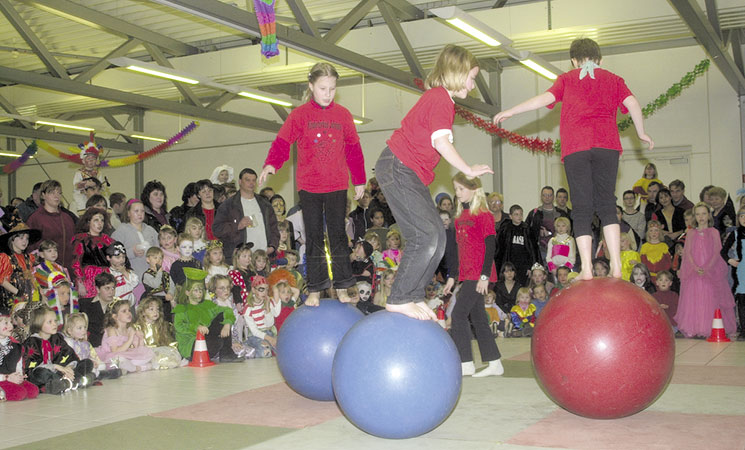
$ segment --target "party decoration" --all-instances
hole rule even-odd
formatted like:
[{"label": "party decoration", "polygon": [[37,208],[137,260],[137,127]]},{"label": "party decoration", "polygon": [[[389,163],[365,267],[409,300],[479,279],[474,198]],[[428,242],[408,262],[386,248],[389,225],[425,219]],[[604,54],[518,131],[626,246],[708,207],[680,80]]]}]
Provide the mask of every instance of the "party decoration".
[{"label": "party decoration", "polygon": [[[166,141],[145,152],[129,156],[112,159],[107,159],[103,160],[99,163],[99,167],[122,167],[136,163],[152,157],[176,144],[177,142],[196,129],[198,123],[193,121],[179,132]],[[35,140],[26,150],[21,157],[3,167],[4,173],[11,173],[19,168],[32,156],[41,148],[54,156],[76,164],[82,164],[80,154],[67,154],[57,149],[43,141]]]},{"label": "party decoration", "polygon": [[266,58],[270,58],[279,54],[276,34],[275,11],[275,0],[254,0],[254,7],[256,16],[260,27],[261,39],[261,52]]}]

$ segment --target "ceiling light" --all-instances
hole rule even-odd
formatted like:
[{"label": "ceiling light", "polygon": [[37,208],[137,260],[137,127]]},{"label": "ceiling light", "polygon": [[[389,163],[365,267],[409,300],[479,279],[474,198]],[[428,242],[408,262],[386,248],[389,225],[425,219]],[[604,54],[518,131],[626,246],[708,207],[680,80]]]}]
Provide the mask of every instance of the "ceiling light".
[{"label": "ceiling light", "polygon": [[528,51],[524,51],[518,54],[510,50],[509,55],[516,59],[522,64],[541,75],[551,80],[555,80],[564,72],[541,57]]},{"label": "ceiling light", "polygon": [[136,134],[130,134],[129,137],[145,140],[160,142],[167,142],[167,139],[148,136]]},{"label": "ceiling light", "polygon": [[259,94],[245,90],[240,90],[242,91],[237,92],[237,95],[259,101],[274,104],[285,107],[291,107],[295,105],[291,102],[270,97],[265,95]]},{"label": "ceiling light", "polygon": [[167,139],[159,137],[143,135],[136,132],[132,132],[124,130],[117,130],[109,128],[95,128],[70,122],[40,117],[19,115],[0,112],[0,117],[34,123],[38,125],[42,125],[66,128],[102,134],[119,135],[160,142],[166,142]]},{"label": "ceiling light", "polygon": [[94,128],[70,124],[69,123],[55,122],[43,120],[37,120],[34,122],[38,125],[45,125],[49,126],[66,128],[84,131],[88,131],[89,132],[94,131]]},{"label": "ceiling light", "polygon": [[125,68],[129,70],[171,80],[194,85],[200,83],[200,80],[186,74],[182,74],[178,70],[162,66],[155,64],[142,62],[135,59],[123,57],[109,59],[109,62],[117,66]]},{"label": "ceiling light", "polygon": [[484,23],[455,6],[446,6],[448,7],[432,8],[429,11],[450,24],[476,39],[490,46],[494,47],[507,44],[512,44],[511,40]]},{"label": "ceiling light", "polygon": [[[18,158],[22,156],[21,154],[12,153],[8,152],[0,152],[0,156],[10,157],[14,158]],[[34,158],[34,156],[30,156],[30,158]]]}]

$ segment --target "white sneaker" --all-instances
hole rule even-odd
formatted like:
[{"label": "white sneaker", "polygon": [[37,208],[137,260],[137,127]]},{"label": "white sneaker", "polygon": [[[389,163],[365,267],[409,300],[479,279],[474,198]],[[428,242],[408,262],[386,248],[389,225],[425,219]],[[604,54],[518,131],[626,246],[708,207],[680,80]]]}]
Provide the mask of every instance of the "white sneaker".
[{"label": "white sneaker", "polygon": [[473,361],[468,361],[470,362],[462,362],[462,376],[471,376],[475,374],[475,367]]},{"label": "white sneaker", "polygon": [[478,372],[473,374],[472,377],[500,376],[504,374],[504,368],[502,364],[500,359],[494,361],[490,361],[488,366],[484,369]]}]

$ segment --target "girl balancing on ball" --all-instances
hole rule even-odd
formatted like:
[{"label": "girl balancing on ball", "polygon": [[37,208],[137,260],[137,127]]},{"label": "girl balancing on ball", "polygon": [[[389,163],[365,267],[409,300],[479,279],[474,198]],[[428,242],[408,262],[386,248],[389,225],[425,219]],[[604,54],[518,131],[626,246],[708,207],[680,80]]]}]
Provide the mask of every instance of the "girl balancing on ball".
[{"label": "girl balancing on ball", "polygon": [[427,186],[434,180],[434,169],[442,156],[452,165],[466,175],[474,177],[493,172],[488,165],[478,164],[469,167],[452,144],[452,126],[454,119],[454,106],[453,97],[464,99],[475,86],[475,79],[479,70],[475,57],[466,49],[453,45],[447,45],[441,52],[432,71],[424,82],[427,90],[402,120],[401,127],[394,132],[376,163],[375,171],[377,180],[403,235],[406,245],[391,292],[385,306],[387,310],[400,313],[420,320],[437,319],[432,310],[428,308],[424,300],[425,287],[431,280],[444,253],[446,240],[445,230]]},{"label": "girl balancing on ball", "polygon": [[582,280],[592,279],[592,245],[591,224],[593,212],[597,213],[601,220],[610,258],[611,277],[622,278],[622,267],[620,257],[620,230],[615,210],[616,198],[614,194],[619,158],[622,151],[616,120],[616,109],[620,107],[623,113],[630,113],[639,139],[648,144],[650,150],[655,146],[651,138],[645,133],[640,105],[621,77],[600,68],[601,54],[598,44],[590,39],[577,39],[570,45],[570,58],[575,69],[559,76],[552,87],[543,93],[496,115],[492,121],[497,124],[514,115],[547,106],[552,109],[557,102],[563,102],[560,121],[561,158],[564,163],[571,194],[575,235],[581,261],[581,271],[577,279]]}]

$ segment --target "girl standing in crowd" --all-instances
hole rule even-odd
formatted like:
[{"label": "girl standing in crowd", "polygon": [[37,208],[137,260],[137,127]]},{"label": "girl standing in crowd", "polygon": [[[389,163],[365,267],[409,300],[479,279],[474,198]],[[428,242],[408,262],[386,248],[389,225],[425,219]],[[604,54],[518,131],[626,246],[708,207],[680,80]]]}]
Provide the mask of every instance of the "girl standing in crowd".
[{"label": "girl standing in crowd", "polygon": [[548,91],[496,115],[493,122],[497,124],[514,115],[547,106],[551,108],[558,102],[563,102],[560,122],[561,152],[572,197],[574,229],[581,262],[580,280],[592,280],[592,234],[591,227],[593,211],[600,217],[608,247],[612,277],[619,279],[622,275],[620,256],[620,230],[616,216],[614,195],[619,156],[622,150],[616,120],[616,108],[631,115],[639,139],[648,144],[650,151],[655,144],[645,132],[641,107],[621,77],[600,68],[601,56],[600,48],[594,40],[584,38],[573,41],[570,47],[570,56],[575,69],[560,75]]},{"label": "girl standing in crowd", "polygon": [[137,287],[141,286],[139,282],[140,278],[131,268],[124,245],[117,241],[106,248],[105,253],[109,262],[108,272],[113,275],[116,281],[116,285],[115,296],[121,299],[126,299],[133,307],[136,303],[136,298],[134,292]]},{"label": "girl standing in crowd", "polygon": [[258,181],[262,186],[270,173],[274,174],[289,158],[290,148],[293,143],[298,142],[297,183],[300,201],[303,206],[303,218],[306,234],[307,284],[309,295],[305,303],[310,306],[318,306],[322,291],[331,287],[325,253],[324,238],[324,218],[328,236],[334,277],[333,284],[341,301],[350,301],[345,290],[355,284],[349,259],[349,248],[345,228],[345,209],[350,172],[355,191],[355,200],[362,198],[366,181],[363,155],[352,117],[348,110],[334,102],[338,74],[334,67],[327,63],[317,63],[311,68],[308,79],[307,103],[293,110],[285,121],[270,149]]},{"label": "girl standing in crowd", "polygon": [[93,297],[97,295],[94,280],[96,275],[104,271],[109,265],[104,249],[115,241],[103,231],[110,227],[108,215],[104,209],[90,208],[84,213],[77,226],[77,233],[73,240],[74,261],[73,266],[78,292],[82,298]]},{"label": "girl standing in crowd", "polygon": [[29,245],[34,243],[41,238],[40,230],[29,229],[25,224],[21,223],[0,237],[0,274],[0,308],[10,308],[13,304],[23,301],[32,301],[34,291],[33,276],[33,270],[35,259],[34,255],[29,255],[26,251]]},{"label": "girl standing in crowd", "polygon": [[422,320],[437,319],[424,300],[425,287],[432,278],[445,252],[446,232],[432,199],[428,186],[434,179],[434,170],[442,156],[453,166],[468,176],[474,177],[493,172],[488,165],[468,165],[452,144],[452,127],[454,119],[454,97],[465,99],[474,86],[479,69],[476,58],[466,49],[453,45],[447,45],[438,56],[435,66],[425,82],[426,91],[403,119],[400,128],[393,133],[376,164],[375,171],[378,183],[400,228],[407,246],[402,258],[392,290],[385,306],[387,310],[397,312]]},{"label": "girl standing in crowd", "polygon": [[640,197],[640,201],[645,204],[647,200],[648,188],[650,183],[655,182],[663,184],[661,180],[658,177],[656,165],[652,163],[648,163],[645,167],[641,178],[635,182],[632,188],[633,192]]},{"label": "girl standing in crowd", "polygon": [[708,206],[704,203],[699,203],[693,208],[697,226],[688,235],[685,242],[683,259],[679,273],[681,285],[678,310],[674,318],[680,331],[687,337],[707,337],[711,330],[711,322],[716,309],[721,309],[725,332],[731,334],[736,332],[736,321],[734,311],[734,299],[727,281],[727,265],[720,255],[721,243],[719,233],[713,226],[713,219]]},{"label": "girl standing in crowd", "polygon": [[[476,178],[468,178],[460,172],[454,176],[453,181],[457,202],[455,223],[458,257],[453,263],[459,270],[451,270],[451,276],[456,275],[463,283],[451,315],[451,327],[453,339],[459,352],[462,363],[462,374],[466,376],[483,377],[493,375],[503,375],[504,369],[500,360],[501,355],[496,345],[485,310],[484,297],[488,290],[489,283],[497,281],[493,258],[496,246],[494,219],[487,206],[486,199],[480,180]],[[471,347],[471,326],[478,342],[482,362],[488,362],[488,367],[480,372],[475,373]],[[452,277],[447,280],[444,290],[445,295],[450,293],[456,280]]]}]

